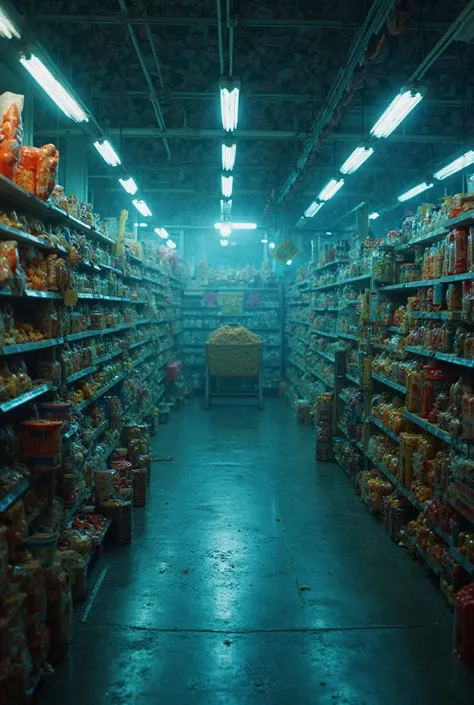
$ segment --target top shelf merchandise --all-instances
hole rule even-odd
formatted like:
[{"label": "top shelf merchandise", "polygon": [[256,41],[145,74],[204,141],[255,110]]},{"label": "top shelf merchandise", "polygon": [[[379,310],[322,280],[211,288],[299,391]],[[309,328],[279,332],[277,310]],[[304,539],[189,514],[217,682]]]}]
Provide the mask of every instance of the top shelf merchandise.
[{"label": "top shelf merchandise", "polygon": [[244,288],[234,287],[198,290],[186,290],[183,297],[183,332],[182,343],[184,364],[191,368],[194,388],[202,388],[204,381],[204,346],[213,331],[224,323],[232,325],[241,324],[259,336],[263,342],[263,386],[268,389],[277,387],[281,376],[281,342],[282,338],[281,295],[281,288],[273,287],[264,288],[260,287],[253,288],[249,286]]}]

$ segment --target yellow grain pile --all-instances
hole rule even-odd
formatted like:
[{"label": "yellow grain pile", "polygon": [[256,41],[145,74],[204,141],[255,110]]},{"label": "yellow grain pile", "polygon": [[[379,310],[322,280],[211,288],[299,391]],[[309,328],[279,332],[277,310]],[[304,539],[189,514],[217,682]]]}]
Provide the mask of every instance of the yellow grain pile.
[{"label": "yellow grain pile", "polygon": [[244,326],[232,327],[228,325],[223,325],[212,334],[207,342],[214,344],[227,345],[244,345],[260,343],[262,342],[260,338],[245,327]]}]

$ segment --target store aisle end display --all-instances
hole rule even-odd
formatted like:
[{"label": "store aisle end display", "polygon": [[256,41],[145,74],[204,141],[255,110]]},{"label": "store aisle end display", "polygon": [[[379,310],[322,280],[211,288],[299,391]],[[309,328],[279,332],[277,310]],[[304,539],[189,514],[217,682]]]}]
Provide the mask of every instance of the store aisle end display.
[{"label": "store aisle end display", "polygon": [[190,282],[183,295],[183,329],[182,346],[183,362],[189,370],[193,388],[197,390],[205,388],[205,345],[211,334],[223,324],[237,326],[242,325],[259,336],[262,342],[263,389],[268,390],[276,390],[280,381],[282,372],[282,326],[283,316],[282,291],[274,272],[265,268],[260,272],[255,272],[249,268],[241,270],[231,269],[214,270],[208,267],[207,262],[202,262],[195,281]]},{"label": "store aisle end display", "polygon": [[[463,660],[474,665],[472,578],[474,574],[474,322],[473,310],[474,252],[474,195],[446,197],[440,207],[424,206],[404,221],[401,229],[389,232],[384,240],[356,239],[323,248],[318,262],[301,269],[296,282],[286,288],[286,395],[298,410],[298,421],[310,421],[310,413],[301,414],[302,407],[311,411],[316,428],[316,460],[333,458],[353,481],[357,493],[373,514],[381,519],[389,536],[423,564],[437,582],[456,615],[455,652]],[[328,445],[332,434],[332,455]]]},{"label": "store aisle end display", "polygon": [[[52,146],[38,150],[21,147],[21,130],[14,120],[16,142],[9,153],[0,152],[0,397],[2,465],[0,477],[0,702],[21,703],[31,695],[42,673],[66,657],[71,641],[71,605],[88,594],[88,566],[101,553],[106,533],[119,546],[133,541],[133,506],[144,506],[152,467],[150,444],[162,406],[163,420],[187,393],[178,354],[182,285],[175,272],[177,256],[166,257],[158,246],[109,237],[106,224],[89,207],[54,184],[58,153]],[[8,109],[17,116],[16,104]]]}]

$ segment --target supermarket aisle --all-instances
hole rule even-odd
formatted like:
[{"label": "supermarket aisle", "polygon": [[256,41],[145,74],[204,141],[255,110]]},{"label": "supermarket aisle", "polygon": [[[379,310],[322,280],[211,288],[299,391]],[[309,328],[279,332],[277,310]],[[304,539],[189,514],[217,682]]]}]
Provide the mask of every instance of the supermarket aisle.
[{"label": "supermarket aisle", "polygon": [[264,413],[252,408],[219,407],[204,413],[198,399],[173,415],[170,425],[161,428],[155,447],[157,456],[173,455],[173,463],[155,463],[149,507],[136,511],[135,542],[131,547],[111,550],[97,570],[107,569],[85,623],[77,626],[74,648],[68,661],[52,679],[45,679],[38,702],[43,705],[81,705],[86,702],[137,705],[248,704],[283,705],[295,699],[304,704],[370,705],[472,703],[474,673],[461,666],[451,655],[452,615],[422,569],[386,537],[382,528],[355,497],[348,479],[336,464],[314,466],[312,429],[297,425],[289,408],[280,399],[268,403]]}]

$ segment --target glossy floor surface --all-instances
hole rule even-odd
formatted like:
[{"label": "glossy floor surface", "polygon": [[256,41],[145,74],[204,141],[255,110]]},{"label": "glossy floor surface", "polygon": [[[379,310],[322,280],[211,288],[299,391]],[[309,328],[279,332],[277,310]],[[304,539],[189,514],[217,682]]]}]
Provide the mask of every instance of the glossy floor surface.
[{"label": "glossy floor surface", "polygon": [[312,428],[298,425],[285,401],[274,399],[260,413],[253,407],[217,406],[205,413],[198,399],[173,414],[169,425],[160,427],[154,445],[156,458],[173,456],[172,463],[155,462],[148,507],[135,510],[135,541],[129,547],[109,549],[96,566],[97,588],[88,603],[79,608],[73,648],[67,662],[50,678],[44,679],[38,698],[39,705],[148,705],[154,703],[169,705],[287,705],[291,702],[314,705],[448,705],[472,705],[474,698],[474,674],[452,656],[452,614],[422,568],[393,543],[356,497],[351,484],[337,464],[315,464]]}]

